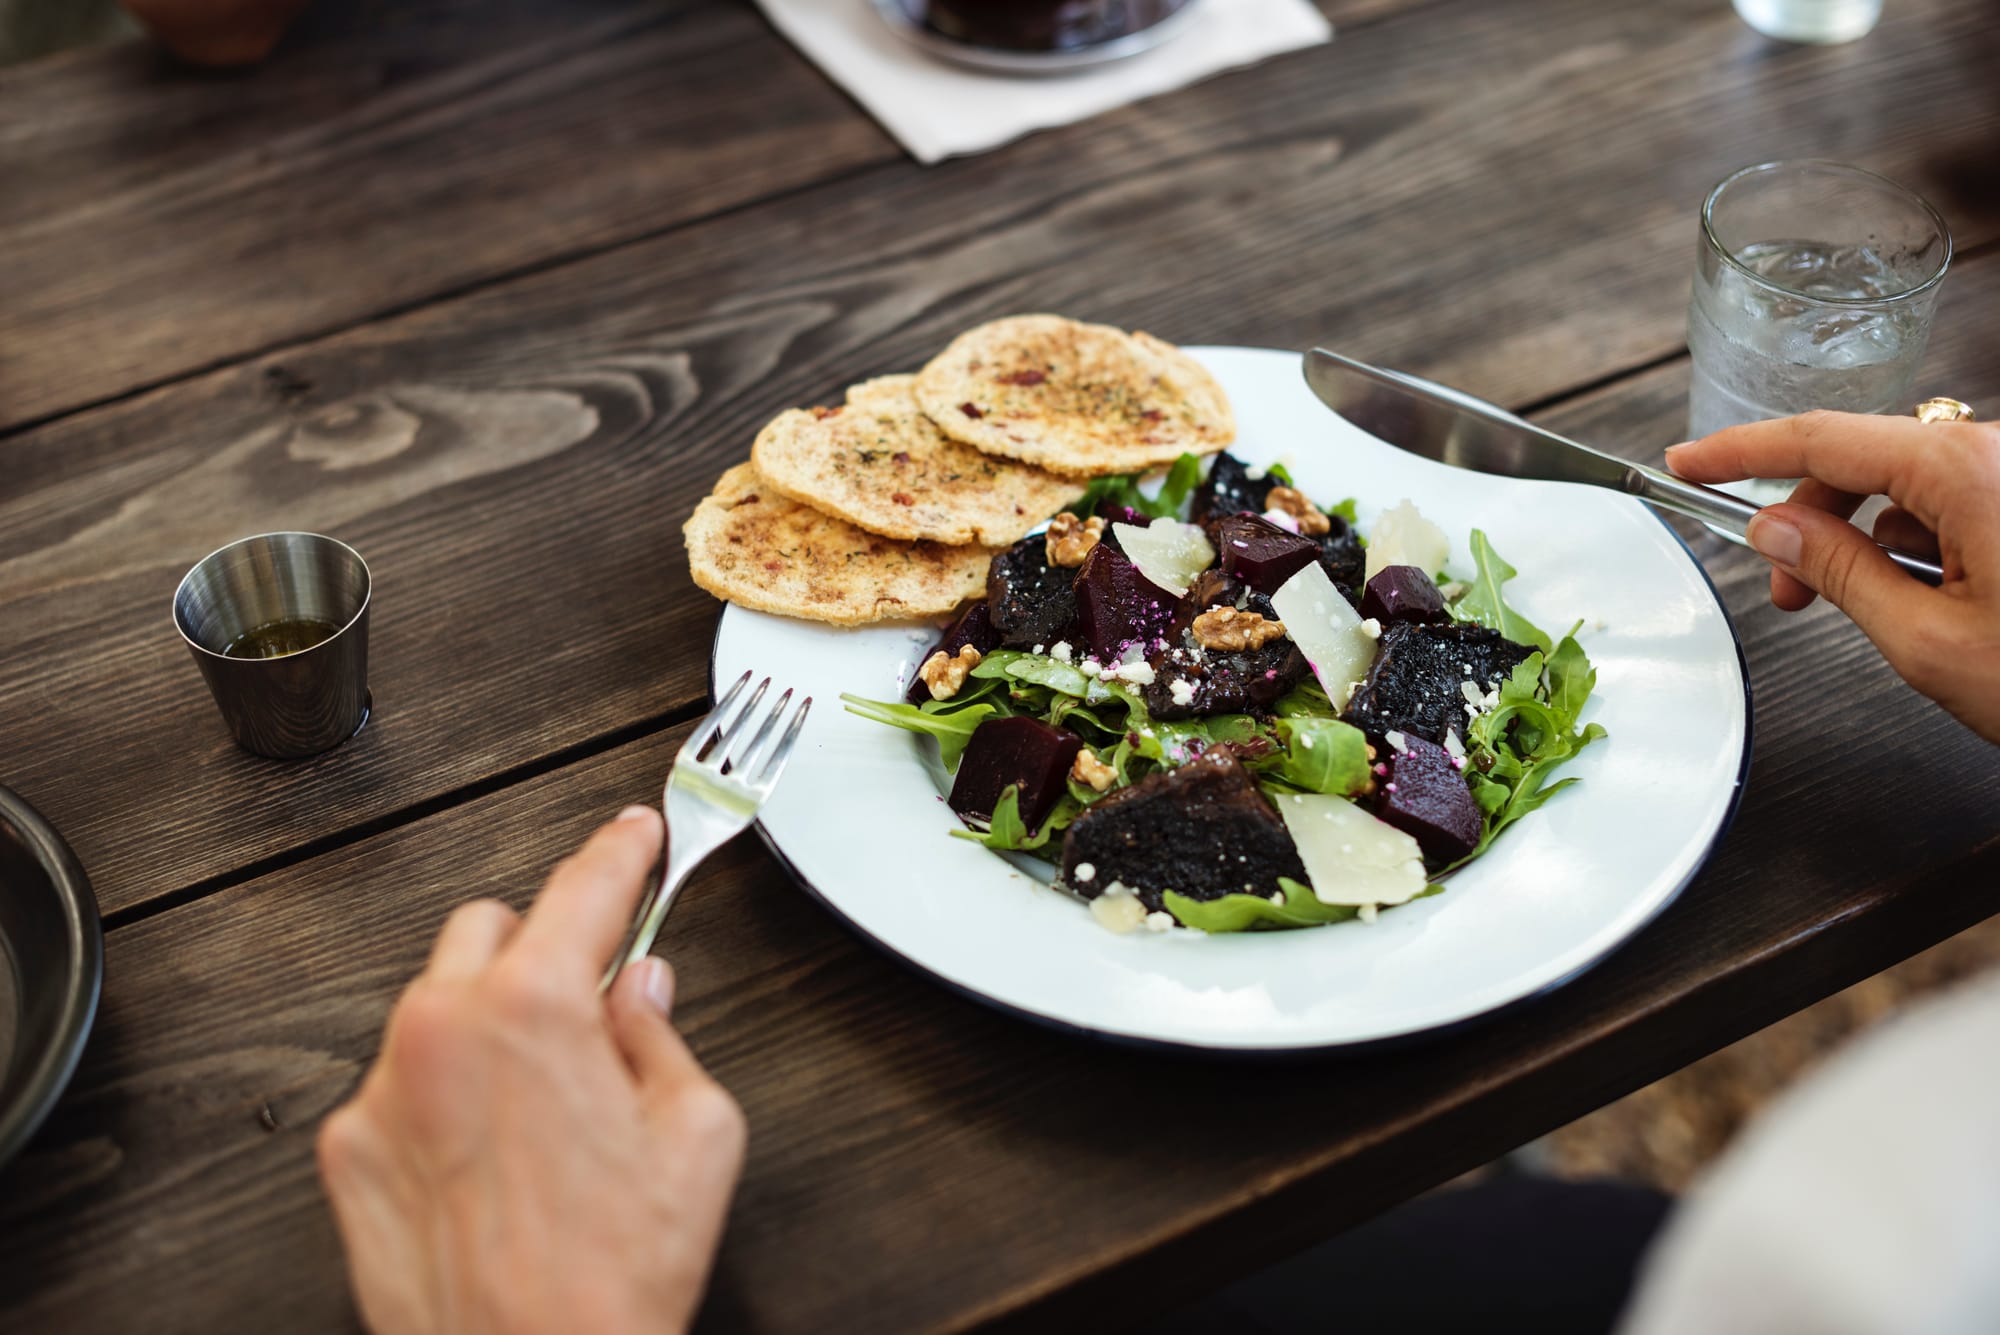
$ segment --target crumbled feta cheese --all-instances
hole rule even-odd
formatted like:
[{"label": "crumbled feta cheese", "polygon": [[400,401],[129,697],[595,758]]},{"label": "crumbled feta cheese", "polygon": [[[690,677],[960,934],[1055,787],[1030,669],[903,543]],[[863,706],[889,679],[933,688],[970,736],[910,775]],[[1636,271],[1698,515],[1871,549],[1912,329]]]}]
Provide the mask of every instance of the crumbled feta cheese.
[{"label": "crumbled feta cheese", "polygon": [[1373,923],[1377,920],[1379,912],[1379,906],[1374,904],[1365,904],[1358,907],[1358,920],[1364,923]]},{"label": "crumbled feta cheese", "polygon": [[1092,863],[1086,862],[1079,862],[1072,873],[1073,879],[1080,883],[1088,883],[1095,879],[1096,869]]},{"label": "crumbled feta cheese", "polygon": [[1262,465],[1251,465],[1244,470],[1244,475],[1247,480],[1254,481],[1262,480],[1267,474],[1267,469]]},{"label": "crumbled feta cheese", "polygon": [[1408,748],[1406,735],[1399,731],[1392,730],[1384,733],[1384,740],[1393,749],[1399,753],[1406,752]]},{"label": "crumbled feta cheese", "polygon": [[1067,641],[1059,641],[1050,648],[1049,657],[1064,663],[1071,663],[1073,656],[1072,648]]},{"label": "crumbled feta cheese", "polygon": [[1036,655],[1043,655],[1045,650],[1045,645],[1038,643],[1032,646],[1031,652]]},{"label": "crumbled feta cheese", "polygon": [[1311,749],[1314,745],[1314,739],[1311,733],[1300,733],[1297,738],[1302,749]]},{"label": "crumbled feta cheese", "polygon": [[1108,680],[1121,680],[1142,686],[1152,684],[1156,678],[1156,674],[1150,665],[1142,660],[1121,663],[1117,666],[1103,669],[1102,678]]},{"label": "crumbled feta cheese", "polygon": [[1467,680],[1461,684],[1461,693],[1468,704],[1477,705],[1481,702],[1484,694],[1473,681]]},{"label": "crumbled feta cheese", "polygon": [[1466,753],[1463,745],[1455,729],[1448,729],[1445,735],[1444,744],[1445,749],[1455,758],[1463,758]]},{"label": "crumbled feta cheese", "polygon": [[1107,893],[1092,900],[1089,905],[1092,915],[1100,925],[1117,934],[1128,934],[1138,929],[1146,919],[1145,907],[1135,896],[1113,896]]},{"label": "crumbled feta cheese", "polygon": [[1171,914],[1163,911],[1155,911],[1147,914],[1143,921],[1146,929],[1155,932],[1162,932],[1170,930],[1176,925],[1176,921]]},{"label": "crumbled feta cheese", "polygon": [[1359,627],[1362,633],[1371,639],[1379,639],[1384,631],[1379,619],[1371,617],[1361,621]]},{"label": "crumbled feta cheese", "polygon": [[1280,510],[1272,509],[1264,512],[1262,516],[1269,523],[1291,533],[1296,534],[1300,531],[1297,519],[1289,513]]},{"label": "crumbled feta cheese", "polygon": [[1098,678],[1103,670],[1101,665],[1095,658],[1085,658],[1079,666],[1079,670],[1088,678]]},{"label": "crumbled feta cheese", "polygon": [[1177,705],[1185,707],[1193,703],[1197,689],[1192,681],[1185,679],[1177,679],[1170,684],[1169,691],[1172,701]]}]

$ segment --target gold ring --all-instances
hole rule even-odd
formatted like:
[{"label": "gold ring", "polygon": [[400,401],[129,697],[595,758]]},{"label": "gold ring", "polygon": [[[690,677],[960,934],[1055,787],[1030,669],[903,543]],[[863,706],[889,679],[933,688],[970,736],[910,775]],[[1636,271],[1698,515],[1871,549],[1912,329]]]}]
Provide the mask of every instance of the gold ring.
[{"label": "gold ring", "polygon": [[1955,399],[1939,397],[1927,400],[1915,406],[1914,414],[1920,422],[1929,423],[1975,420],[1975,414],[1969,406]]}]

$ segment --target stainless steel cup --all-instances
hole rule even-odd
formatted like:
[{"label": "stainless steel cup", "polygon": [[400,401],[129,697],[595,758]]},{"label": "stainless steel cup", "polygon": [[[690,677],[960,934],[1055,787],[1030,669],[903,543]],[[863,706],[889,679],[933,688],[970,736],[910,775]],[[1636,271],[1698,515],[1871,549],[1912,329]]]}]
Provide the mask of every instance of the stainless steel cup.
[{"label": "stainless steel cup", "polygon": [[[251,752],[275,758],[301,758],[330,750],[357,732],[368,718],[370,700],[365,681],[371,578],[366,562],[347,544],[313,533],[279,532],[240,539],[203,558],[183,579],[174,597],[174,619],[237,742]],[[317,630],[295,642],[318,641],[287,652],[282,637],[288,623],[317,623]],[[262,647],[267,656],[245,658],[246,645]]]}]

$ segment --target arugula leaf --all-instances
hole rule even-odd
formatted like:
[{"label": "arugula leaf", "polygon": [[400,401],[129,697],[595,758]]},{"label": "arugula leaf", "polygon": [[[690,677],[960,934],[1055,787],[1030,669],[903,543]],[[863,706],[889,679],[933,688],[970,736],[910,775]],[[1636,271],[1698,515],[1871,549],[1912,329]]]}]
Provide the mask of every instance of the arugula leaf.
[{"label": "arugula leaf", "polygon": [[1367,739],[1360,730],[1334,718],[1299,715],[1282,719],[1276,728],[1284,748],[1275,753],[1276,763],[1260,768],[1263,777],[1290,790],[1349,797],[1365,790],[1371,781]]},{"label": "arugula leaf", "polygon": [[[980,723],[1001,712],[990,702],[980,701],[963,708],[936,711],[902,702],[879,702],[843,692],[840,698],[849,712],[870,720],[937,738],[946,770],[955,770],[966,746]],[[956,700],[932,703],[955,704]]]},{"label": "arugula leaf", "polygon": [[1294,480],[1288,468],[1283,463],[1275,462],[1265,467],[1266,476],[1276,480],[1278,484],[1290,487],[1294,486]]},{"label": "arugula leaf", "polygon": [[[1327,513],[1340,517],[1351,527],[1358,524],[1357,500],[1351,497],[1342,500],[1328,509]],[[1362,539],[1363,545],[1366,546],[1365,539]]]},{"label": "arugula leaf", "polygon": [[986,832],[960,828],[950,832],[953,836],[979,842],[991,849],[1037,853],[1053,860],[1052,854],[1043,852],[1053,836],[1063,830],[1082,809],[1083,804],[1071,794],[1061,797],[1039,830],[1029,832],[1019,814],[1019,787],[1010,784],[1003,790]]},{"label": "arugula leaf", "polygon": [[1551,706],[1574,720],[1595,688],[1596,672],[1574,637],[1582,622],[1578,622],[1563,639],[1548,659],[1546,671]]},{"label": "arugula leaf", "polygon": [[1169,469],[1157,496],[1145,512],[1156,518],[1180,518],[1190,495],[1203,479],[1201,456],[1183,452]]},{"label": "arugula leaf", "polygon": [[1573,777],[1551,782],[1553,771],[1607,733],[1597,722],[1581,726],[1579,716],[1595,686],[1596,672],[1571,632],[1545,660],[1542,653],[1531,654],[1499,688],[1496,706],[1473,721],[1468,729],[1468,782],[1484,819],[1481,840],[1459,866],[1481,855],[1508,826],[1534,811],[1577,780]]},{"label": "arugula leaf", "polygon": [[[1162,896],[1166,909],[1185,926],[1210,933],[1294,929],[1350,920],[1359,915],[1359,907],[1321,903],[1310,887],[1287,877],[1279,877],[1278,884],[1283,903],[1252,894],[1234,894],[1207,901],[1198,901],[1170,890]],[[1443,892],[1444,884],[1434,883],[1411,898],[1410,903]]]},{"label": "arugula leaf", "polygon": [[1450,609],[1459,620],[1471,620],[1498,631],[1508,639],[1539,648],[1546,654],[1553,648],[1549,637],[1505,603],[1502,586],[1519,573],[1499,556],[1482,530],[1472,529],[1469,544],[1476,571],[1467,591]]},{"label": "arugula leaf", "polygon": [[1202,456],[1183,452],[1167,470],[1156,495],[1149,498],[1140,488],[1140,474],[1099,477],[1088,483],[1079,499],[1069,507],[1073,512],[1086,516],[1107,505],[1129,508],[1154,519],[1182,517],[1190,495],[1203,479]]}]

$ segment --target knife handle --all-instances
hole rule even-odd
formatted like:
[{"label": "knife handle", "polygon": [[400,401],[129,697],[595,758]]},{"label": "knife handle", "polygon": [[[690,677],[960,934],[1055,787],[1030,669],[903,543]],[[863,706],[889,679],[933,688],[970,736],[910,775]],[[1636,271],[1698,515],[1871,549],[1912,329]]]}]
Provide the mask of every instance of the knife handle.
[{"label": "knife handle", "polygon": [[[1627,491],[1646,503],[1697,519],[1742,540],[1748,523],[1761,507],[1728,493],[1703,485],[1689,482],[1664,471],[1632,463],[1627,480]],[[1941,584],[1944,576],[1940,564],[1885,544],[1882,549],[1893,563],[1924,583],[1934,586]]]}]

